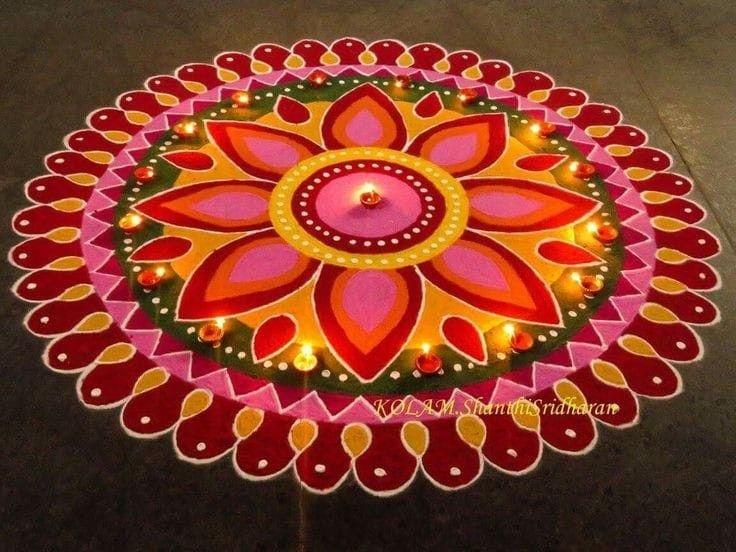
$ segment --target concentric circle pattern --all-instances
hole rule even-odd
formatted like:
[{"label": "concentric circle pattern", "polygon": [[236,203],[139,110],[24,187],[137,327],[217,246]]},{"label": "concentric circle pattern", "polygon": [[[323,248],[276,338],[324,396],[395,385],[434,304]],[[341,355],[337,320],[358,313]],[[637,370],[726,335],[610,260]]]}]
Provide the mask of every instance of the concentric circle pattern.
[{"label": "concentric circle pattern", "polygon": [[693,328],[718,321],[718,309],[703,294],[720,286],[718,273],[706,262],[721,250],[717,238],[698,226],[706,211],[687,197],[693,186],[687,177],[670,172],[671,156],[646,145],[646,133],[625,123],[616,107],[591,102],[582,90],[558,86],[546,73],[513,70],[508,63],[428,43],[408,46],[392,39],[369,43],[346,37],[329,45],[305,39],[289,47],[262,43],[249,53],[225,52],[209,64],[194,63],[146,81],[145,88],[120,95],[116,105],[92,112],[85,128],[66,136],[66,149],[45,157],[48,173],[27,183],[30,206],[14,216],[13,227],[25,239],[10,251],[10,262],[28,272],[13,287],[17,296],[34,304],[24,323],[31,332],[49,341],[43,360],[53,371],[78,374],[78,399],[91,408],[121,407],[121,423],[129,434],[147,438],[171,432],[178,457],[200,464],[229,454],[237,472],[247,479],[269,479],[289,470],[310,491],[326,494],[350,477],[369,493],[384,496],[402,491],[420,474],[447,491],[466,487],[489,465],[515,476],[536,468],[545,445],[564,454],[584,454],[596,444],[598,423],[624,429],[639,422],[639,397],[669,398],[681,391],[681,377],[671,364],[699,360],[703,348]]}]

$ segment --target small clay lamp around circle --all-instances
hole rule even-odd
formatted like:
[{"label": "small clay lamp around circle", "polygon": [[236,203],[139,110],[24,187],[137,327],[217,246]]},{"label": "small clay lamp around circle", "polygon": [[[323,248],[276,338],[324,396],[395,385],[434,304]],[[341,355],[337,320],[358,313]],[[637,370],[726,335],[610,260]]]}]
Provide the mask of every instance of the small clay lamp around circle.
[{"label": "small clay lamp around circle", "polygon": [[585,275],[581,277],[577,272],[572,274],[572,279],[579,284],[583,291],[583,295],[588,299],[594,298],[604,287],[604,283],[602,279],[592,275]]},{"label": "small clay lamp around circle", "polygon": [[234,106],[238,108],[243,108],[251,106],[251,98],[250,94],[246,91],[235,91],[231,96]]},{"label": "small clay lamp around circle", "polygon": [[155,169],[151,166],[146,166],[142,167],[135,168],[134,175],[136,181],[142,184],[146,184],[151,182],[155,179],[156,175]]},{"label": "small clay lamp around circle", "polygon": [[542,121],[543,122],[533,123],[530,128],[533,133],[543,138],[547,138],[556,131],[556,125],[550,122]]},{"label": "small clay lamp around circle", "polygon": [[199,341],[210,345],[215,348],[220,346],[221,341],[224,336],[224,325],[225,321],[224,318],[218,318],[213,322],[209,322],[200,327],[198,333]]},{"label": "small clay lamp around circle", "polygon": [[314,355],[312,347],[308,344],[304,344],[294,359],[293,363],[295,368],[299,371],[304,372],[310,372],[317,366],[318,360],[316,356]]},{"label": "small clay lamp around circle", "polygon": [[405,89],[410,87],[411,81],[411,77],[405,74],[401,74],[396,76],[394,80],[394,84],[396,88]]},{"label": "small clay lamp around circle", "polygon": [[439,356],[432,352],[429,344],[422,344],[422,352],[417,357],[415,361],[415,366],[422,374],[434,374],[438,373],[442,366],[442,362]]},{"label": "small clay lamp around circle", "polygon": [[598,225],[593,222],[587,224],[587,229],[591,232],[598,241],[605,245],[610,245],[618,239],[619,233],[616,228],[608,224],[602,225]]},{"label": "small clay lamp around circle", "polygon": [[162,267],[155,268],[148,268],[140,272],[137,277],[137,281],[140,286],[145,289],[153,289],[159,285],[166,275],[166,270]]},{"label": "small clay lamp around circle", "polygon": [[308,75],[307,79],[313,87],[321,87],[325,85],[328,78],[328,74],[318,69]]},{"label": "small clay lamp around circle", "polygon": [[532,348],[534,341],[533,337],[528,333],[524,331],[518,331],[513,323],[509,323],[504,326],[504,331],[509,337],[509,342],[513,352],[518,353],[527,351]]},{"label": "small clay lamp around circle", "polygon": [[144,221],[143,217],[135,213],[128,213],[121,218],[118,222],[118,227],[127,233],[132,233],[137,231],[141,229]]},{"label": "small clay lamp around circle", "polygon": [[183,138],[189,138],[195,136],[197,132],[198,125],[196,121],[192,120],[185,120],[178,123],[173,127],[173,131],[178,137]]},{"label": "small clay lamp around circle", "polygon": [[595,166],[589,163],[583,162],[574,161],[569,165],[570,170],[577,179],[587,180],[595,174],[596,172]]}]

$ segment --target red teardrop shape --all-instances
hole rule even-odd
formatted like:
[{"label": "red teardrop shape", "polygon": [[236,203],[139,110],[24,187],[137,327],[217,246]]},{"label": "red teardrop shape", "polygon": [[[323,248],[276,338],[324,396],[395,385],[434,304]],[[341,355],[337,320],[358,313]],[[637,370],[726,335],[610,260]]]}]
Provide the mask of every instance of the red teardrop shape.
[{"label": "red teardrop shape", "polygon": [[602,259],[589,251],[575,244],[559,240],[549,240],[540,244],[537,251],[540,256],[549,261],[556,264],[568,266],[582,266],[593,265],[602,263]]},{"label": "red teardrop shape", "polygon": [[414,108],[416,115],[423,118],[429,118],[434,116],[444,108],[440,97],[437,91],[433,91],[424,96],[422,99],[417,102]]},{"label": "red teardrop shape", "polygon": [[190,150],[182,150],[166,153],[161,155],[166,161],[181,169],[187,170],[202,171],[211,169],[215,164],[214,159],[207,154],[198,151]]},{"label": "red teardrop shape", "polygon": [[524,170],[537,172],[542,171],[548,171],[562,163],[567,157],[566,155],[554,154],[534,154],[522,157],[515,162],[516,166]]},{"label": "red teardrop shape", "polygon": [[487,350],[485,342],[478,328],[472,323],[464,318],[457,316],[449,316],[441,323],[441,333],[448,344],[462,354],[472,359],[482,363],[487,362]]},{"label": "red teardrop shape", "polygon": [[252,339],[252,356],[255,362],[259,362],[280,352],[292,343],[296,337],[297,333],[297,326],[293,318],[287,315],[277,315],[268,319],[257,328]]},{"label": "red teardrop shape", "polygon": [[305,105],[298,101],[290,97],[281,95],[277,100],[275,107],[275,111],[284,122],[295,124],[299,124],[307,122],[311,116],[309,111]]},{"label": "red teardrop shape", "polygon": [[136,262],[164,262],[173,260],[181,257],[188,253],[193,244],[188,239],[174,236],[165,236],[153,240],[144,244],[137,249],[130,255],[129,260]]}]

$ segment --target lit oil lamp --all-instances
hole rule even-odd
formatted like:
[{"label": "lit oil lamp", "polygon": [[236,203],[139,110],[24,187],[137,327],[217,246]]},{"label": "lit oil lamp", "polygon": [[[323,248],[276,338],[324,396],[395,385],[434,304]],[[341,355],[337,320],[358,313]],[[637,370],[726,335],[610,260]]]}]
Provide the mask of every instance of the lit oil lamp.
[{"label": "lit oil lamp", "polygon": [[568,166],[570,170],[576,178],[586,180],[593,176],[596,171],[595,166],[589,163],[574,161]]},{"label": "lit oil lamp", "polygon": [[137,281],[142,288],[146,289],[152,289],[158,286],[161,282],[166,274],[166,270],[162,267],[158,267],[156,268],[148,268],[140,272],[137,277]]},{"label": "lit oil lamp", "polygon": [[307,78],[311,85],[315,87],[319,87],[324,86],[327,80],[328,76],[324,71],[317,69],[309,74]]},{"label": "lit oil lamp", "polygon": [[235,107],[242,108],[247,107],[251,105],[251,97],[249,93],[245,91],[236,91],[231,95],[231,99]]},{"label": "lit oil lamp", "polygon": [[513,351],[517,353],[526,351],[532,348],[534,340],[530,334],[524,331],[517,331],[516,326],[511,323],[504,324],[504,331],[508,337],[510,345]]},{"label": "lit oil lamp", "polygon": [[619,235],[618,229],[610,225],[598,225],[593,222],[587,223],[587,228],[595,237],[599,241],[605,245],[609,245],[616,241]]},{"label": "lit oil lamp", "polygon": [[418,355],[415,361],[415,367],[421,372],[425,374],[435,374],[442,368],[442,362],[439,356],[432,352],[429,344],[426,343],[422,345],[422,353]]},{"label": "lit oil lamp", "polygon": [[543,121],[541,122],[536,122],[531,125],[530,129],[534,134],[539,136],[542,138],[547,138],[556,131],[556,125],[549,122]]},{"label": "lit oil lamp", "polygon": [[128,213],[121,218],[118,222],[118,227],[127,233],[131,233],[140,230],[143,224],[143,217],[135,213]]},{"label": "lit oil lamp", "polygon": [[295,368],[299,371],[306,372],[312,371],[317,365],[318,360],[317,359],[313,352],[313,348],[308,344],[304,344],[294,359],[293,363]]},{"label": "lit oil lamp", "polygon": [[401,74],[396,76],[394,80],[394,86],[398,88],[403,89],[409,88],[410,84],[411,84],[411,80],[410,76],[405,74]]},{"label": "lit oil lamp", "polygon": [[217,318],[215,321],[207,323],[200,327],[198,333],[198,337],[201,342],[209,344],[216,348],[219,347],[224,335],[224,330],[225,318]]},{"label": "lit oil lamp", "polygon": [[579,284],[583,291],[583,294],[586,298],[591,299],[595,297],[603,288],[604,284],[602,279],[592,275],[585,275],[581,277],[579,273],[575,272],[570,276],[575,282]]},{"label": "lit oil lamp", "polygon": [[198,125],[196,121],[190,120],[185,120],[176,124],[173,128],[174,133],[181,138],[189,138],[194,136],[197,132]]},{"label": "lit oil lamp", "polygon": [[134,170],[134,176],[137,182],[144,184],[149,183],[154,180],[156,175],[155,170],[152,166],[145,166],[143,167],[139,167]]},{"label": "lit oil lamp", "polygon": [[360,194],[360,201],[363,206],[369,209],[373,209],[380,203],[382,198],[373,185],[367,185],[366,190]]},{"label": "lit oil lamp", "polygon": [[458,97],[462,104],[467,106],[475,102],[478,96],[478,92],[473,88],[464,88],[459,90]]}]

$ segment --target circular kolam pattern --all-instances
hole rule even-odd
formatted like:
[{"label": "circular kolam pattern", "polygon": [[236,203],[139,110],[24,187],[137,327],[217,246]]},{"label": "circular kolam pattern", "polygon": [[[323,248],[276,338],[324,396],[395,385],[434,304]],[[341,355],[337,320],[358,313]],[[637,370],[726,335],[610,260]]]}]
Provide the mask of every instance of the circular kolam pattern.
[{"label": "circular kolam pattern", "polygon": [[450,491],[472,484],[486,464],[511,475],[534,470],[545,446],[566,454],[584,454],[596,444],[598,423],[623,429],[639,422],[638,397],[669,398],[682,391],[681,377],[672,365],[700,359],[703,347],[693,327],[717,322],[719,310],[702,294],[720,286],[718,274],[706,261],[720,251],[718,239],[698,226],[706,212],[689,198],[692,181],[670,171],[671,156],[648,146],[646,133],[624,122],[616,107],[591,102],[582,90],[556,86],[552,78],[538,71],[515,71],[503,60],[484,60],[471,50],[448,52],[438,45],[343,38],[329,45],[305,39],[288,48],[273,43],[218,55],[212,64],[189,64],[120,96],[115,106],[90,113],[86,128],[66,136],[65,149],[44,158],[49,173],[29,181],[25,192],[33,204],[15,215],[12,228],[25,239],[10,251],[10,262],[28,272],[13,287],[18,297],[35,304],[24,323],[31,332],[49,340],[43,360],[53,371],[78,374],[78,398],[90,408],[121,408],[121,424],[130,435],[148,438],[171,432],[178,457],[201,464],[229,454],[237,472],[247,479],[270,479],[290,469],[308,490],[326,494],[351,476],[367,492],[383,496],[403,491],[420,472],[437,486]]}]

